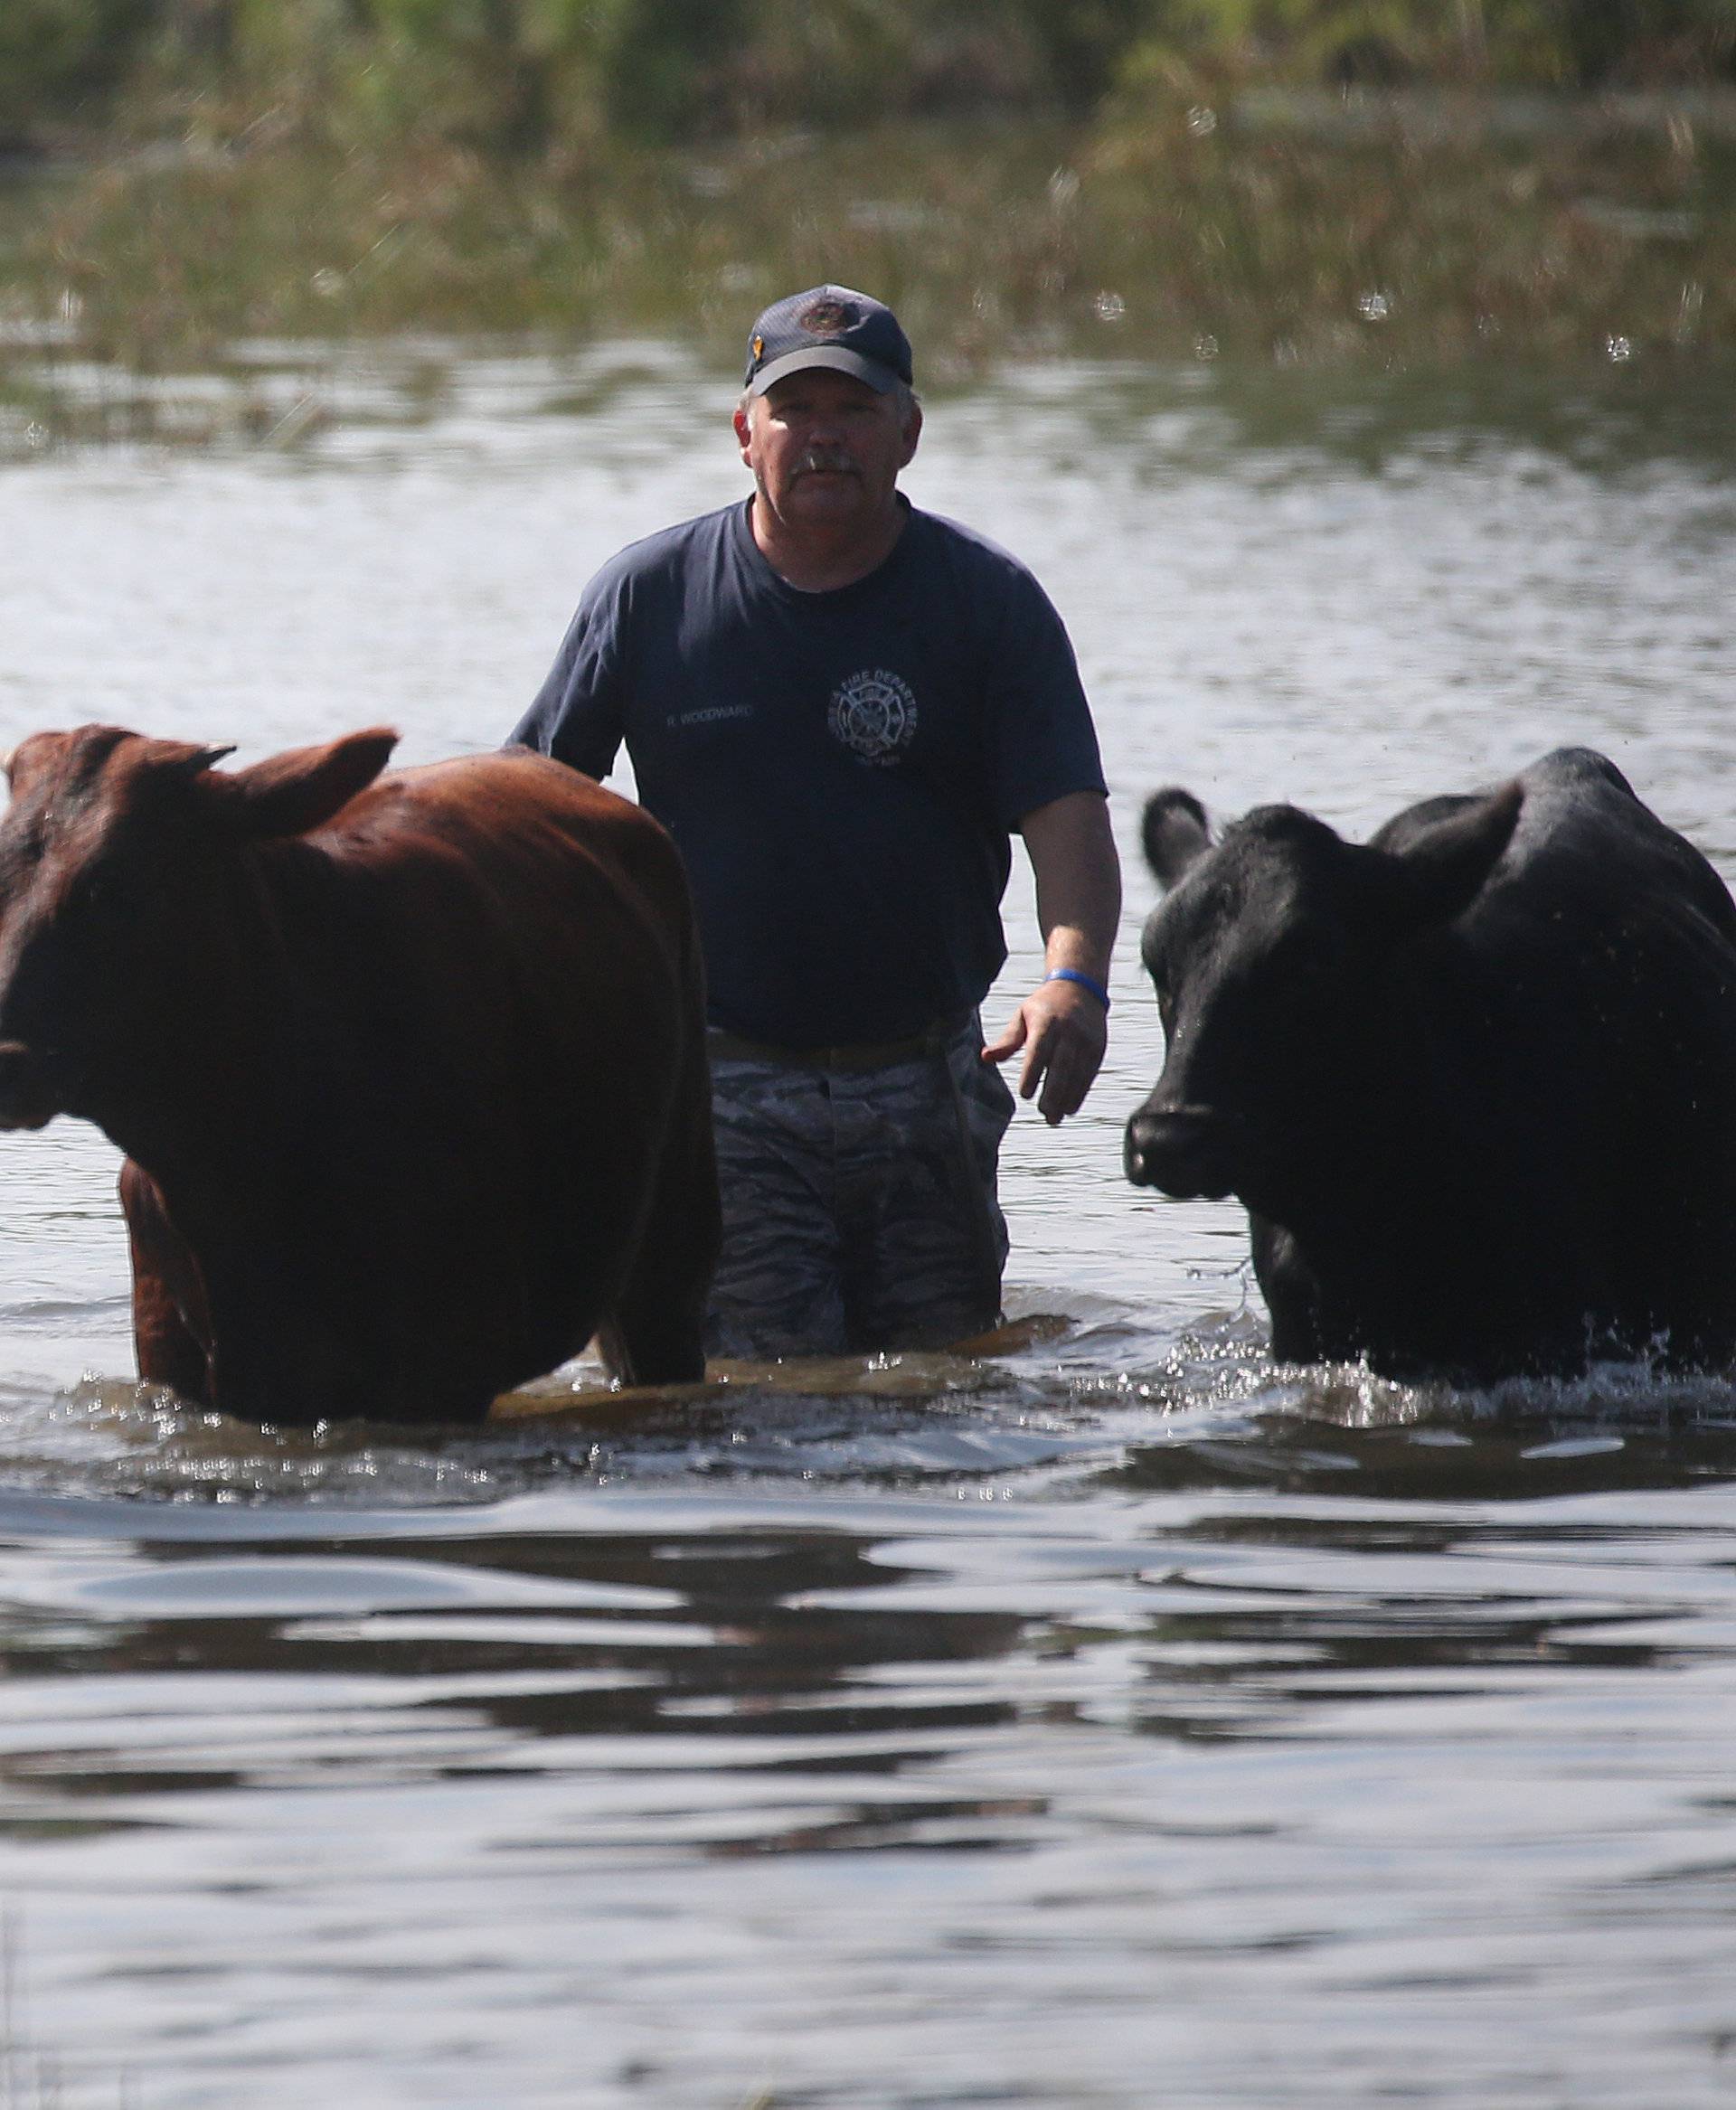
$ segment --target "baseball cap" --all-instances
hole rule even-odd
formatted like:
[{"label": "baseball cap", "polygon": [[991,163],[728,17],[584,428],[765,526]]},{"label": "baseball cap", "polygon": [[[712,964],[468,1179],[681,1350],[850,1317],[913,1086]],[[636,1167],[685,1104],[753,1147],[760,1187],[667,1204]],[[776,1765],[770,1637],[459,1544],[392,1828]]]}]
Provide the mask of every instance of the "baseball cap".
[{"label": "baseball cap", "polygon": [[900,381],[908,385],[913,377],[910,344],[890,307],[859,291],[827,284],[778,300],[760,314],[750,333],[745,384],[750,393],[757,396],[788,374],[807,368],[825,367],[852,374],[881,393],[890,392]]}]

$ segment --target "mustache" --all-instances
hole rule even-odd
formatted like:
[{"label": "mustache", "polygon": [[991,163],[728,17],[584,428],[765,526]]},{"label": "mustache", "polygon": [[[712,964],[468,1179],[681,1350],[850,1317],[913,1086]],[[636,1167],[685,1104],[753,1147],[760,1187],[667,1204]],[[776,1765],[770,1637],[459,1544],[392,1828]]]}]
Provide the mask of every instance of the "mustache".
[{"label": "mustache", "polygon": [[795,466],[794,474],[797,476],[810,473],[839,473],[854,475],[858,473],[856,465],[847,455],[839,450],[822,448],[807,449]]}]

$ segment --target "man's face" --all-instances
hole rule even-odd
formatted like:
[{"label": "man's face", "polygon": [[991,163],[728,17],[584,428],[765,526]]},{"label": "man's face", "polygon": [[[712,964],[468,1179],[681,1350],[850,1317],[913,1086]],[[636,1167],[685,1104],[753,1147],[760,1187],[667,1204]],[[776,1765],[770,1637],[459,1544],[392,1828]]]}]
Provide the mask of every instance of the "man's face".
[{"label": "man's face", "polygon": [[900,472],[914,453],[920,425],[920,411],[911,403],[907,422],[901,419],[896,395],[880,393],[854,377],[831,369],[812,368],[785,377],[736,414],[737,437],[761,497],[785,531],[830,532],[857,525],[868,530],[885,519]]}]

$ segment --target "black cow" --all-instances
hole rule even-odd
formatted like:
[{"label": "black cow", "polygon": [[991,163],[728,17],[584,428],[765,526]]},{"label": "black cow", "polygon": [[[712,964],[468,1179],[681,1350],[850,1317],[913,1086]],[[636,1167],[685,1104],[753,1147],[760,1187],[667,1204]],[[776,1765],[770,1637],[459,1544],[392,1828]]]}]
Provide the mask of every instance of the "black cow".
[{"label": "black cow", "polygon": [[1736,1353],[1736,906],[1708,862],[1644,805],[1611,762],[1583,749],[1554,751],[1493,793],[1429,799],[1400,814],[1362,846],[1287,805],[1250,811],[1212,845],[1203,808],[1185,791],[1159,792],[1145,811],[1146,855],[1166,893],[1143,936],[1168,1043],[1160,1081],[1127,1126],[1127,1176],[1179,1197],[1238,1195],[1249,1210],[1255,1271],[1271,1313],[1273,1353],[1286,1361],[1358,1358],[1395,1377],[1435,1373],[1475,1382],[1507,1373],[1573,1374],[1595,1358],[1645,1356],[1675,1369],[1726,1366]]}]

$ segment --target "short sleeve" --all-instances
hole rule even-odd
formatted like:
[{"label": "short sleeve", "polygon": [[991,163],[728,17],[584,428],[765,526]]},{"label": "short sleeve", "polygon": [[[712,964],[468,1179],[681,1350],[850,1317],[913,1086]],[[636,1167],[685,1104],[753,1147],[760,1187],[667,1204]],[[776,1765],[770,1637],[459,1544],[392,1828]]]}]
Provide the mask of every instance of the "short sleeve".
[{"label": "short sleeve", "polygon": [[627,584],[611,567],[587,587],[549,674],[532,705],[514,728],[508,743],[532,748],[600,781],[611,768],[624,733],[626,627],[623,605]]},{"label": "short sleeve", "polygon": [[986,646],[986,730],[991,796],[996,820],[1011,832],[1026,813],[1080,790],[1107,793],[1098,741],[1071,641],[1056,609],[1031,574],[1010,561],[1003,577],[1001,602]]}]

